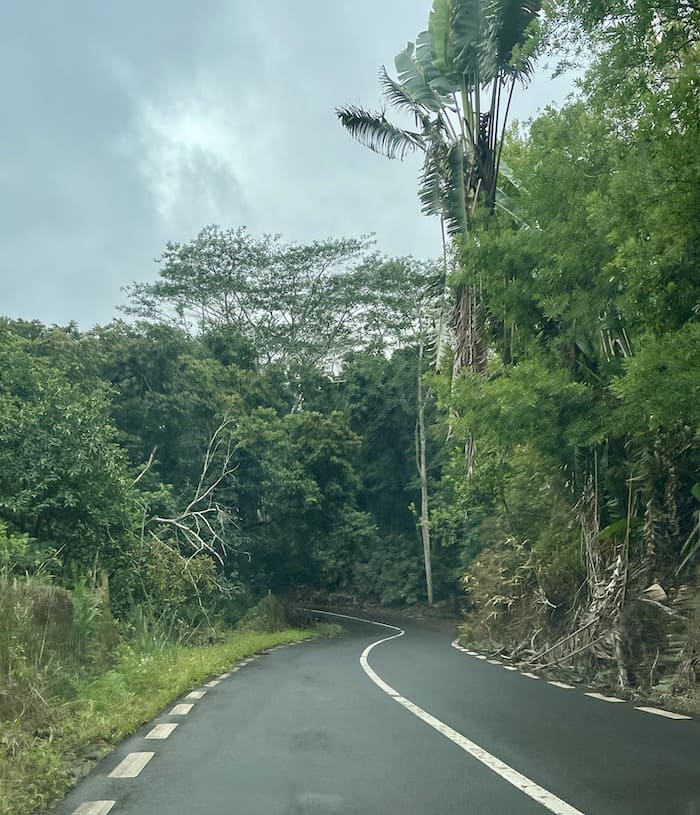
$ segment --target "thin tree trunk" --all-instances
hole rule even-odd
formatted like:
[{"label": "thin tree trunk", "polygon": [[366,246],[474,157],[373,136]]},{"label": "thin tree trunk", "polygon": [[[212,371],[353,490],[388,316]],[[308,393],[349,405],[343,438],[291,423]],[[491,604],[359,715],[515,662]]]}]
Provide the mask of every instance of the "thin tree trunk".
[{"label": "thin tree trunk", "polygon": [[424,393],[422,376],[423,372],[423,340],[422,335],[419,342],[419,358],[417,382],[418,408],[418,413],[416,431],[416,461],[421,487],[421,506],[420,525],[423,548],[428,604],[433,605],[433,594],[430,531],[429,524],[429,501],[427,475],[427,463],[425,419],[425,405],[428,394]]}]

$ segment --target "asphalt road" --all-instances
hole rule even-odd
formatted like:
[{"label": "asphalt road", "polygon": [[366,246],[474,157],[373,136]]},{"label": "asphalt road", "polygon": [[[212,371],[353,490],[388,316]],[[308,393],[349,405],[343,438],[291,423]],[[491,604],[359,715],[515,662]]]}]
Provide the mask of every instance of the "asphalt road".
[{"label": "asphalt road", "polygon": [[[187,714],[171,714],[171,708],[106,757],[58,808],[55,815],[191,815],[304,815],[308,813],[352,815],[561,815],[700,815],[700,720],[671,720],[637,710],[631,703],[613,703],[588,697],[582,688],[561,688],[463,653],[450,646],[455,630],[442,622],[405,622],[405,633],[343,619],[344,633],[336,639],[304,643],[265,654],[205,691],[203,698],[177,700],[193,706]],[[146,739],[156,724],[178,724],[166,739]],[[109,777],[132,764],[148,761],[136,777]],[[359,657],[374,641],[395,636],[370,650],[363,669]]]}]

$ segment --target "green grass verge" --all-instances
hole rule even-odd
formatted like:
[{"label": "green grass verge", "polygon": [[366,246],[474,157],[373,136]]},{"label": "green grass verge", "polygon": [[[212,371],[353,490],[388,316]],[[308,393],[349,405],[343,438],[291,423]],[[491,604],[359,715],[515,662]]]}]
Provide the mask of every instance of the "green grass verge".
[{"label": "green grass verge", "polygon": [[155,652],[138,654],[127,645],[121,646],[116,667],[91,681],[78,684],[77,694],[69,700],[51,700],[54,716],[50,727],[39,733],[27,733],[16,723],[0,722],[0,815],[32,815],[45,809],[51,802],[63,797],[75,783],[86,763],[86,756],[101,755],[155,716],[177,697],[211,677],[229,669],[238,661],[275,645],[300,642],[319,636],[333,636],[339,629],[335,626],[322,625],[310,630],[288,630],[271,633],[232,633],[220,644],[192,647],[168,646]]}]

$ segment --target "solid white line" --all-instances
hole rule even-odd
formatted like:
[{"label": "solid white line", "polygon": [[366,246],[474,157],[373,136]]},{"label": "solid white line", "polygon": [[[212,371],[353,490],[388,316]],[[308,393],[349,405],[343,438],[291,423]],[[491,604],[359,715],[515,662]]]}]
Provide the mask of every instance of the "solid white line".
[{"label": "solid white line", "polygon": [[652,707],[642,707],[636,707],[635,709],[640,711],[676,720],[689,720],[692,718],[686,715],[680,714]]},{"label": "solid white line", "polygon": [[147,739],[167,739],[177,727],[177,723],[162,723],[154,726],[144,738]]},{"label": "solid white line", "polygon": [[206,695],[207,691],[203,690],[196,690],[196,691],[189,692],[185,698],[189,699],[198,700],[202,698]]},{"label": "solid white line", "polygon": [[90,801],[82,803],[74,812],[73,815],[107,815],[115,804],[115,801],[105,800],[101,800],[99,801]]},{"label": "solid white line", "polygon": [[127,755],[125,759],[109,774],[109,778],[133,778],[138,776],[143,769],[154,756],[155,752],[135,752]]},{"label": "solid white line", "polygon": [[176,704],[170,712],[170,715],[187,715],[193,709],[193,704]]},{"label": "solid white line", "polygon": [[571,685],[563,682],[555,681],[548,681],[548,685],[549,684],[556,687],[564,689],[574,689],[574,686]]},{"label": "solid white line", "polygon": [[613,703],[623,703],[625,700],[614,697],[608,696],[595,692],[586,692],[585,695],[592,698],[603,701]]},{"label": "solid white line", "polygon": [[[378,645],[403,636],[405,632],[398,627],[380,623],[384,627],[398,631],[393,635],[376,641],[365,648],[360,657],[360,664],[371,681],[396,701],[425,723],[443,735],[471,756],[479,761],[509,783],[556,815],[584,815],[584,814],[509,766],[467,738],[401,695],[393,688],[382,680],[369,664],[368,657],[371,651]],[[360,618],[349,618],[365,622],[371,622]]]},{"label": "solid white line", "polygon": [[521,672],[521,675],[536,680],[540,678],[539,676],[533,673],[529,672]]}]

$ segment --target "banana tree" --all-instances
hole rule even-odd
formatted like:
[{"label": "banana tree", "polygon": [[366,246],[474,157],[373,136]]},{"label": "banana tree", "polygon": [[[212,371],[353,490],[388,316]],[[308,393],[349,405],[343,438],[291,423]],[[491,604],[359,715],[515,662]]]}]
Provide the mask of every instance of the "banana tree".
[{"label": "banana tree", "polygon": [[[507,209],[507,200],[497,186],[501,163],[503,141],[514,89],[519,81],[525,83],[531,74],[537,43],[536,29],[540,0],[434,0],[427,30],[395,57],[396,80],[382,67],[379,78],[387,105],[414,118],[412,128],[399,127],[387,119],[384,112],[375,113],[356,106],[340,107],[336,112],[342,124],[358,141],[388,158],[403,159],[409,152],[422,152],[423,164],[419,179],[419,196],[424,214],[440,216],[444,235],[457,239],[469,232],[479,209],[492,213],[499,207]],[[452,326],[455,338],[454,373],[466,368],[476,373],[486,370],[486,341],[483,324],[483,309],[478,289],[458,278],[453,288]]]}]

